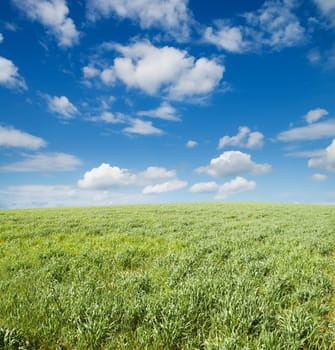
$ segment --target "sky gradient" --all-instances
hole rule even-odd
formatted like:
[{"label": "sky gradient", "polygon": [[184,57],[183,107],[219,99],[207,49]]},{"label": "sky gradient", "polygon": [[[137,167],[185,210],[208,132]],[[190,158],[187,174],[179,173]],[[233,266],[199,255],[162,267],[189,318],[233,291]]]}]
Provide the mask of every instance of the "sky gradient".
[{"label": "sky gradient", "polygon": [[15,208],[193,201],[265,201],[299,203],[335,203],[335,0],[206,1],[188,0],[4,0],[0,5],[0,208]]}]

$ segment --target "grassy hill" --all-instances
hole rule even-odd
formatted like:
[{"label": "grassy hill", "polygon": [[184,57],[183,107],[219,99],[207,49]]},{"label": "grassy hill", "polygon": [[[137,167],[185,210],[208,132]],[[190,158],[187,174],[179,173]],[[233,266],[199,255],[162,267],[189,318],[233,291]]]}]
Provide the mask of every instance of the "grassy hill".
[{"label": "grassy hill", "polygon": [[235,349],[335,349],[335,282],[335,207],[324,206],[235,203],[184,204],[0,211],[0,349]]}]

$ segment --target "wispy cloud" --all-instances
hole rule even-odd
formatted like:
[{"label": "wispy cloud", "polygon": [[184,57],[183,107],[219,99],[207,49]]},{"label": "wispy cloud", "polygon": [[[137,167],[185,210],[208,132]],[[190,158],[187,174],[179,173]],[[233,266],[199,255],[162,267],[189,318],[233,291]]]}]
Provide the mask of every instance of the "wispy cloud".
[{"label": "wispy cloud", "polygon": [[5,127],[0,125],[0,147],[21,148],[35,150],[46,146],[47,142],[41,138],[30,134],[26,132],[16,129],[13,127]]}]

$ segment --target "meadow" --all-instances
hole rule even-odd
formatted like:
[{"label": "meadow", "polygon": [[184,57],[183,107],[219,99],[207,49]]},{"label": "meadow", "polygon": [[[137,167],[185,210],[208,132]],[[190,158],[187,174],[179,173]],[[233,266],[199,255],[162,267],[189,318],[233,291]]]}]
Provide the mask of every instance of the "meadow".
[{"label": "meadow", "polygon": [[186,204],[144,205],[78,208],[16,210],[0,211],[0,349],[209,349],[246,350],[335,349],[335,206],[241,203],[194,203]]}]

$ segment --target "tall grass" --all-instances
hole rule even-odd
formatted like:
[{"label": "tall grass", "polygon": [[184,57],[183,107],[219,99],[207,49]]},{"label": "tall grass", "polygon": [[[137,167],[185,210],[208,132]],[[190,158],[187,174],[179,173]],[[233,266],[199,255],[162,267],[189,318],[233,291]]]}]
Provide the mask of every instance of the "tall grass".
[{"label": "tall grass", "polygon": [[334,304],[334,291],[335,207],[263,204],[230,204],[216,203],[59,209],[0,211],[0,349],[246,349],[293,349],[335,349]]}]

